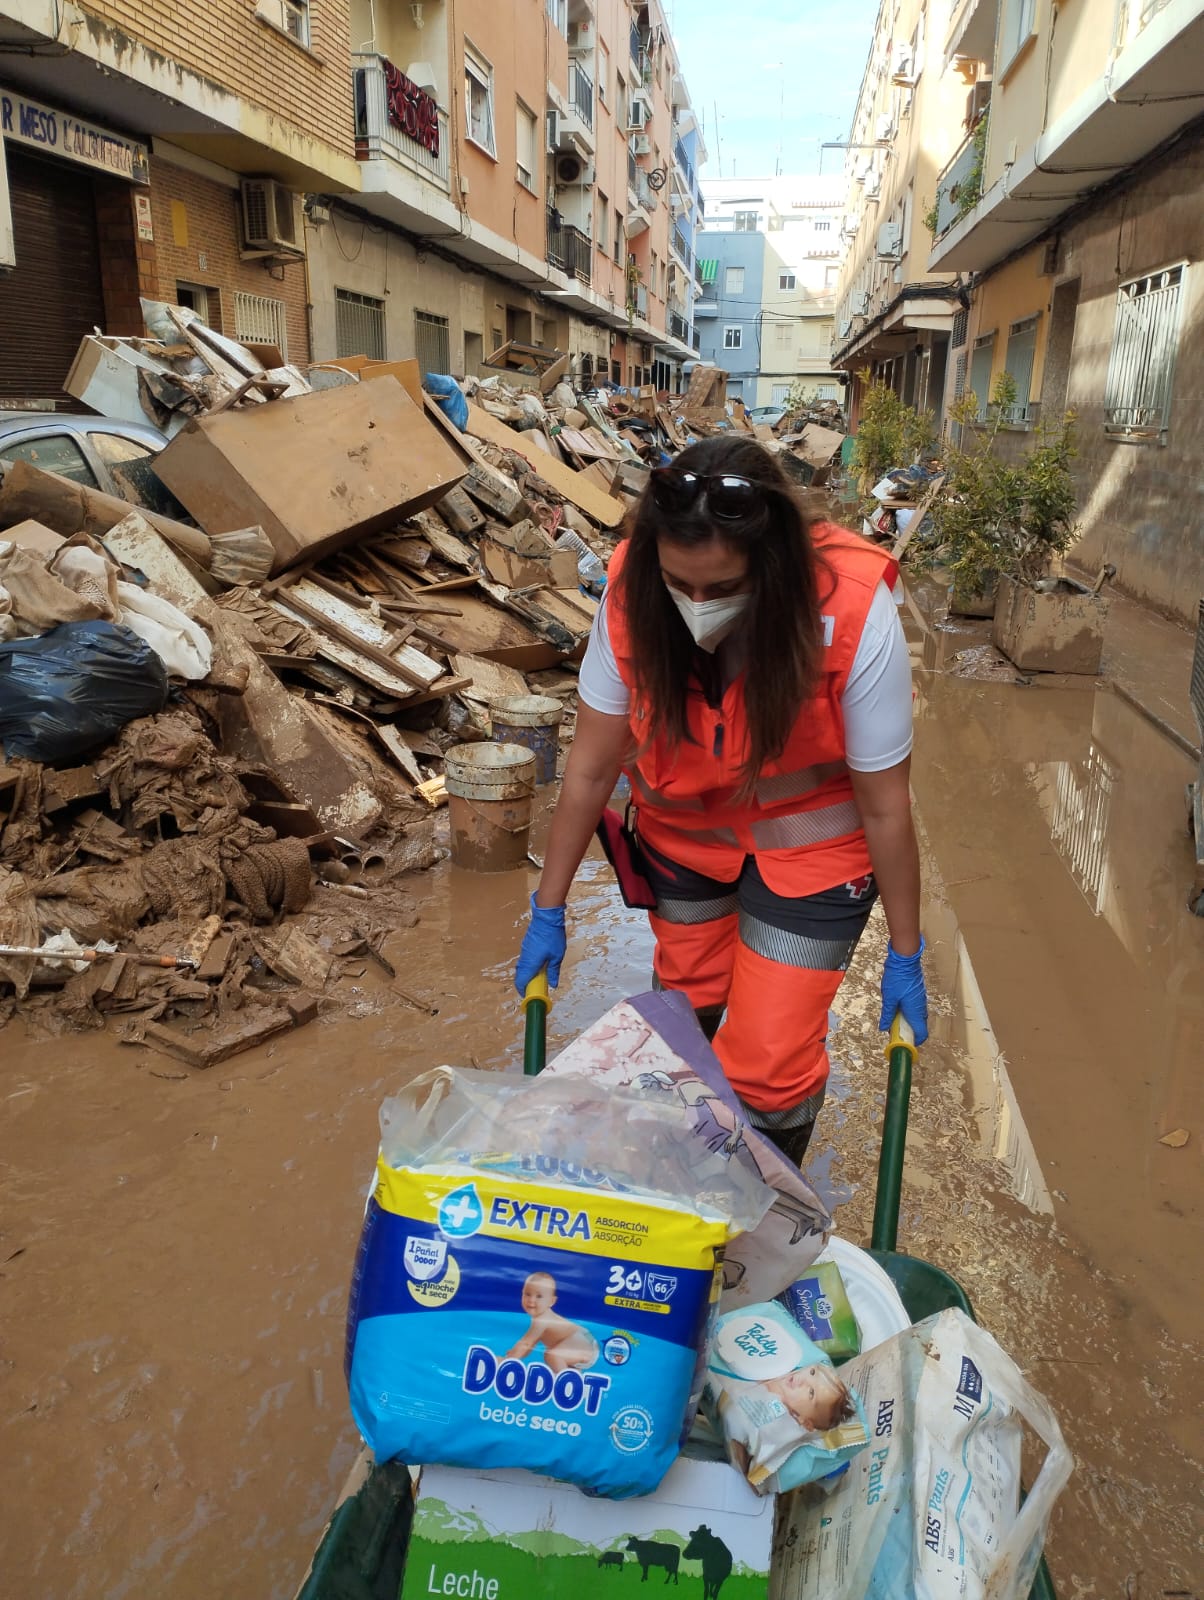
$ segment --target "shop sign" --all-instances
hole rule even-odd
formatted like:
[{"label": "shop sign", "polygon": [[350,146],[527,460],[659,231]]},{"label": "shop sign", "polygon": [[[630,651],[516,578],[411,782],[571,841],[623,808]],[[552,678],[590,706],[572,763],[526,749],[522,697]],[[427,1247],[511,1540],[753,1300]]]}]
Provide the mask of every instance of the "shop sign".
[{"label": "shop sign", "polygon": [[143,144],[62,111],[51,108],[8,89],[0,87],[0,134],[5,139],[37,149],[138,184],[149,184],[149,148]]}]

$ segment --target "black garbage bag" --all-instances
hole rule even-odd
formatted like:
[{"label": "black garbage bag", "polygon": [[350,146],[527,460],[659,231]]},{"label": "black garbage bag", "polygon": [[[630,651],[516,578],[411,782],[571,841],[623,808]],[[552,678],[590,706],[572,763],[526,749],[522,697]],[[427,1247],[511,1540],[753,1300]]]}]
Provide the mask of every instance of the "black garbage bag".
[{"label": "black garbage bag", "polygon": [[110,740],[129,720],[160,711],[167,702],[169,690],[166,669],[156,652],[132,630],[106,621],[64,623],[39,636],[0,644],[0,745],[6,758],[23,758],[42,763],[73,761]]}]

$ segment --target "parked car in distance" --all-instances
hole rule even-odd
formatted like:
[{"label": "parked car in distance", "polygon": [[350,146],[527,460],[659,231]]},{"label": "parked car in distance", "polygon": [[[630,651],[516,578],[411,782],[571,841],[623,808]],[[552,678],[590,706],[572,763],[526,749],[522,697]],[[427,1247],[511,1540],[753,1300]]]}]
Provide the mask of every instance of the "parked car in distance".
[{"label": "parked car in distance", "polygon": [[95,416],[33,411],[0,411],[0,474],[10,465],[20,460],[84,486],[171,514],[166,502],[175,502],[149,468],[154,457],[167,445],[167,436],[151,425]]},{"label": "parked car in distance", "polygon": [[755,424],[764,424],[773,427],[787,414],[785,407],[769,405],[751,409],[747,413],[749,420]]}]

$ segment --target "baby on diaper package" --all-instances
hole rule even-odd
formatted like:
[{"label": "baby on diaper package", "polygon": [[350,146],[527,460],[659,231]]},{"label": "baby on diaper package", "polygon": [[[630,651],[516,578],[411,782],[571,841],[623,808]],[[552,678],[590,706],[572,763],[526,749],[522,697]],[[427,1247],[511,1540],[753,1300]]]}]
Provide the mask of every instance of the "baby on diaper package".
[{"label": "baby on diaper package", "polygon": [[521,1081],[441,1068],[382,1110],[383,1147],[361,1237],[349,1308],[347,1366],[353,1415],[377,1459],[484,1469],[524,1467],[614,1498],[652,1493],[676,1457],[697,1360],[717,1299],[723,1248],[741,1227],[753,1226],[773,1199],[770,1189],[719,1160],[701,1168],[677,1113],[656,1102],[543,1078]]},{"label": "baby on diaper package", "polygon": [[720,1316],[711,1345],[704,1404],[724,1439],[728,1456],[759,1494],[793,1489],[833,1474],[870,1442],[862,1401],[843,1382],[827,1354],[811,1342],[780,1304],[767,1303]]}]

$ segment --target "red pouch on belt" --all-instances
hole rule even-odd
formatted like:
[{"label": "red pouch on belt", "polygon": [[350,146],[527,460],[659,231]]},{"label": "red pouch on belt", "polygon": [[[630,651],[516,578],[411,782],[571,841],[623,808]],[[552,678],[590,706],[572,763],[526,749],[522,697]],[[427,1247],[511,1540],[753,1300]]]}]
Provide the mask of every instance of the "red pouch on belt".
[{"label": "red pouch on belt", "polygon": [[596,830],[596,834],[616,877],[621,896],[626,906],[633,909],[654,910],[657,903],[656,895],[648,878],[644,859],[631,820],[631,807],[624,816],[609,807],[605,810]]}]

